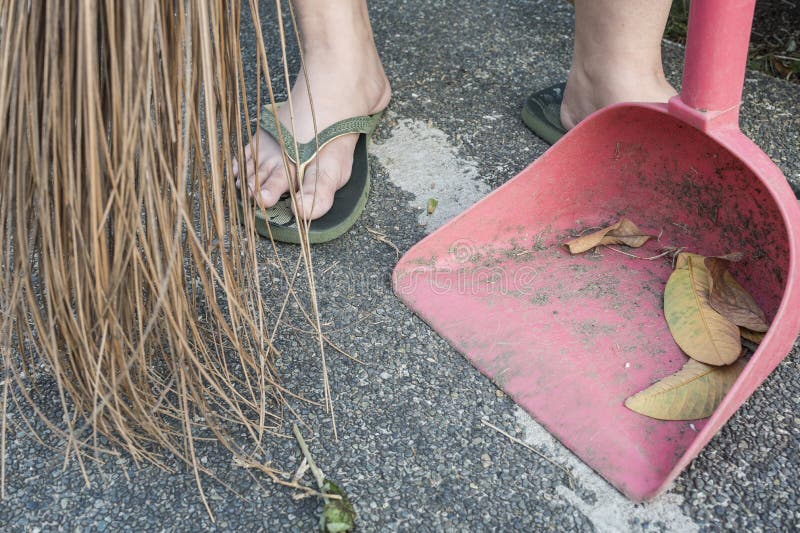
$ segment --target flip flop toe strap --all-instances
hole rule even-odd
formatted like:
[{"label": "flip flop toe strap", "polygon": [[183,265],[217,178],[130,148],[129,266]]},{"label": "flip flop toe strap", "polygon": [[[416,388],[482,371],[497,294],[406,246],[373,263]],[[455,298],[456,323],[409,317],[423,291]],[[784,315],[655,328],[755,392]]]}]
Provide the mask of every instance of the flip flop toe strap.
[{"label": "flip flop toe strap", "polygon": [[[288,128],[276,120],[272,107],[268,106],[263,109],[259,123],[262,128],[282,145],[289,159],[302,168],[317,155],[319,151],[329,142],[341,136],[355,133],[370,135],[374,130],[380,119],[382,113],[377,113],[373,115],[352,117],[337,122],[319,132],[316,138],[307,143],[297,143]],[[274,227],[297,228],[297,222],[291,207],[291,199],[287,196],[282,198],[272,207],[264,210],[264,214],[269,224]]]},{"label": "flip flop toe strap", "polygon": [[267,106],[263,109],[259,126],[280,143],[282,138],[283,146],[290,160],[299,165],[304,165],[316,156],[318,152],[324,145],[338,137],[354,133],[371,134],[380,115],[350,117],[339,121],[319,132],[316,139],[305,143],[296,142],[289,129],[277,121],[271,107]]}]

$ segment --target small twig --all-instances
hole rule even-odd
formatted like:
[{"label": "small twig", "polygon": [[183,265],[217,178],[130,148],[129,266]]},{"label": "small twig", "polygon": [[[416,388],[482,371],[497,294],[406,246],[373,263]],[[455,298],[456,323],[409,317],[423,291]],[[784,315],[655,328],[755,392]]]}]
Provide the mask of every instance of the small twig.
[{"label": "small twig", "polygon": [[672,253],[676,254],[683,250],[683,247],[678,248],[672,247],[667,247],[663,248],[663,252],[657,255],[648,257],[643,257],[606,245],[606,248],[621,254],[634,258],[642,260],[646,260],[651,261],[663,257]]},{"label": "small twig", "polygon": [[251,461],[249,462],[235,456],[232,464],[247,469],[254,469],[266,474],[270,477],[272,481],[277,483],[283,486],[291,488],[299,491],[306,496],[313,496],[332,499],[341,499],[339,495],[323,493],[306,486],[300,484],[294,481],[287,481],[282,478],[288,478],[290,474],[273,469],[259,463]]},{"label": "small twig", "polygon": [[392,242],[388,239],[386,235],[375,229],[365,226],[365,229],[374,236],[375,239],[388,245],[393,248],[396,253],[398,259],[401,255],[399,248]]},{"label": "small twig", "polygon": [[688,226],[687,225],[675,222],[672,222],[672,226],[673,225],[681,229],[686,233],[690,233],[690,230]]},{"label": "small twig", "polygon": [[616,252],[633,258],[639,259],[643,259],[645,258],[636,255],[607,245],[606,248]]},{"label": "small twig", "polygon": [[671,266],[673,269],[673,270],[675,269],[677,264],[677,260],[678,254],[676,253],[675,255],[674,253],[671,259]]},{"label": "small twig", "polygon": [[667,248],[660,254],[642,259],[649,260],[654,260],[665,256],[677,250],[678,249],[672,248]]},{"label": "small twig", "polygon": [[298,483],[309,469],[308,462],[306,458],[304,457],[294,475],[291,482]]},{"label": "small twig", "polygon": [[562,465],[554,461],[533,447],[492,424],[485,419],[481,419],[481,422],[485,425],[498,432],[513,442],[523,446],[562,471],[567,475],[569,482],[570,488],[574,488],[575,479],[571,472]]},{"label": "small twig", "polygon": [[325,336],[324,335],[324,339],[327,344],[337,352],[343,355],[353,361],[362,365],[366,366],[366,363],[358,358],[352,355],[347,352],[342,348],[334,343],[329,337]]},{"label": "small twig", "polygon": [[574,238],[580,237],[591,231],[603,229],[603,227],[601,226],[595,226],[591,227],[585,228],[584,229],[580,231],[577,235],[574,235]]},{"label": "small twig", "polygon": [[339,264],[339,262],[338,260],[336,261],[321,272],[320,276],[324,276]]},{"label": "small twig", "polygon": [[[308,465],[314,476],[320,491],[323,491],[324,479],[324,474],[314,461],[297,425],[293,423],[293,432],[297,440],[303,454],[308,463]],[[323,496],[327,498],[327,495]]]},{"label": "small twig", "polygon": [[645,258],[647,260],[654,260],[663,257],[667,255],[672,254],[676,255],[686,248],[684,247],[666,247],[662,253],[651,257]]},{"label": "small twig", "polygon": [[[303,499],[309,497],[316,497],[324,499],[327,503],[328,500],[342,500],[341,496],[335,494],[331,494],[315,490],[308,487],[299,486],[294,488],[302,491],[293,495],[293,499],[298,500]],[[288,486],[292,485],[285,485]]]},{"label": "small twig", "polygon": [[359,318],[334,329],[330,329],[327,333],[331,333],[343,331],[348,329],[357,324],[366,320],[376,313],[374,308]]}]

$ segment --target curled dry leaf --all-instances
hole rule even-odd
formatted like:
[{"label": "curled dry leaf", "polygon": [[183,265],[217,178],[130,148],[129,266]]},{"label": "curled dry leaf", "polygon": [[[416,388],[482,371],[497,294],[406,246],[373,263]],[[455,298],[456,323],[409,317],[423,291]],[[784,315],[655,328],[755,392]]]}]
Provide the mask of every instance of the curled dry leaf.
[{"label": "curled dry leaf", "polygon": [[682,253],[677,256],[676,267],[666,284],[664,298],[664,312],[672,336],[683,351],[695,360],[712,365],[726,365],[735,361],[741,352],[740,328],[712,308],[708,300],[711,278],[701,255]]},{"label": "curled dry leaf", "polygon": [[766,333],[753,331],[744,327],[743,326],[740,330],[742,338],[747,340],[756,344],[760,344],[763,340]]},{"label": "curled dry leaf", "polygon": [[740,360],[729,366],[710,366],[691,359],[678,372],[661,380],[642,391],[628,398],[625,402],[625,406],[638,413],[661,420],[693,420],[710,416],[722,400],[745,366],[744,362]]},{"label": "curled dry leaf", "polygon": [[640,247],[653,236],[643,234],[635,224],[626,218],[622,218],[617,223],[587,235],[582,236],[571,240],[565,243],[572,254],[576,254],[584,252],[601,245],[625,245],[631,247]]},{"label": "curled dry leaf", "polygon": [[714,309],[736,325],[744,327],[756,332],[765,332],[770,327],[764,313],[749,293],[737,282],[728,269],[730,262],[723,258],[709,257],[704,260],[705,266],[709,273],[711,281],[709,296],[709,303]]}]

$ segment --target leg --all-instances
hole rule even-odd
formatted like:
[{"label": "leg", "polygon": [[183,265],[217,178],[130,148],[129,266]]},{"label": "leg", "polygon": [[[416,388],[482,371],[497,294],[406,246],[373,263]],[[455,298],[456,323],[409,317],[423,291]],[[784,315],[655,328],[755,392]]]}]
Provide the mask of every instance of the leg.
[{"label": "leg", "polygon": [[656,102],[665,102],[677,92],[665,79],[661,57],[661,40],[672,0],[575,0],[576,26],[573,59],[561,107],[561,122],[568,130],[592,112],[609,105],[625,101]]},{"label": "leg", "polygon": [[[387,105],[391,95],[390,87],[375,47],[365,0],[296,0],[295,7],[318,132],[340,119],[379,112]],[[334,193],[348,181],[352,162],[352,156],[358,136],[354,134],[339,138],[327,145],[306,169],[303,184],[298,184],[300,212],[295,215],[308,219],[317,219],[331,208]],[[264,207],[272,207],[293,182],[294,169],[289,169],[292,175],[286,176],[278,143],[259,128],[253,143],[244,149],[246,171],[243,182],[252,197]],[[314,135],[314,125],[305,73],[301,69],[291,90],[295,119],[295,137],[301,142],[311,141]],[[290,128],[289,108],[285,106],[278,112],[282,123]],[[239,176],[239,165],[234,161],[234,174]]]}]

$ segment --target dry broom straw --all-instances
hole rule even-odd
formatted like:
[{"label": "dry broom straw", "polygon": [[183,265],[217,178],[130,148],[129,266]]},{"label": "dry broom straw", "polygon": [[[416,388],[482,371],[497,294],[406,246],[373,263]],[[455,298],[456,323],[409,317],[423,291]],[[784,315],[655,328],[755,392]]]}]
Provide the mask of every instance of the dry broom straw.
[{"label": "dry broom straw", "polygon": [[[0,8],[0,349],[2,368],[0,454],[5,452],[8,406],[27,404],[46,426],[66,443],[65,451],[84,468],[84,461],[120,449],[139,459],[165,466],[161,453],[170,452],[192,467],[202,497],[201,473],[209,473],[196,459],[195,444],[202,425],[245,465],[257,467],[277,482],[294,486],[281,472],[254,461],[267,433],[278,431],[285,399],[273,362],[276,353],[262,295],[266,283],[260,276],[251,209],[245,201],[245,239],[237,229],[236,193],[231,181],[232,138],[238,148],[251,141],[249,119],[244,135],[239,120],[247,106],[239,33],[242,13],[238,2],[188,0],[127,2],[75,0],[8,0]],[[312,293],[309,317],[323,349],[308,242],[305,238],[300,259]],[[266,76],[270,102],[275,103],[256,1],[249,2],[257,34],[259,70]],[[47,377],[55,383],[61,415],[39,406],[48,400]],[[333,414],[323,352],[325,406]],[[232,436],[237,427],[249,436],[245,444]],[[294,299],[293,277],[281,266]],[[281,24],[282,59],[286,65],[286,45]],[[22,415],[27,430],[35,427]],[[288,298],[275,319],[282,317]],[[261,102],[260,78],[256,98]]]}]

